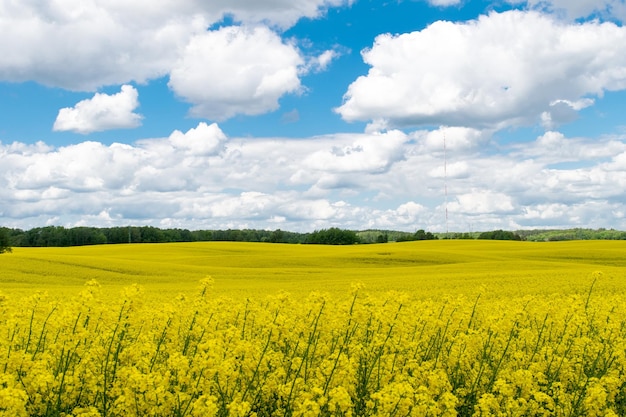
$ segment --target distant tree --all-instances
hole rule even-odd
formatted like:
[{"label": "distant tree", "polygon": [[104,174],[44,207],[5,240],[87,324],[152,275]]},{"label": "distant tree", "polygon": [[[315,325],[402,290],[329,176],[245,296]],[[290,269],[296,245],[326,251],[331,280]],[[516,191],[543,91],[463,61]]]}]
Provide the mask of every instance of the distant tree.
[{"label": "distant tree", "polygon": [[271,233],[268,241],[272,243],[285,243],[285,234],[282,230],[278,229],[277,229]]},{"label": "distant tree", "polygon": [[496,230],[494,231],[484,232],[479,235],[477,239],[498,240],[522,240],[520,235],[510,231]]},{"label": "distant tree", "polygon": [[348,245],[358,243],[359,239],[355,231],[345,230],[337,228],[331,228],[329,229],[323,229],[309,234],[305,243],[314,244],[339,245]]},{"label": "distant tree", "polygon": [[0,254],[7,252],[12,252],[10,237],[8,229],[4,228],[0,228]]},{"label": "distant tree", "polygon": [[460,233],[461,232],[457,233],[452,233],[449,237],[449,238],[454,239],[461,239],[459,240],[466,239],[474,239],[474,238],[471,233],[466,232]]},{"label": "distant tree", "polygon": [[144,243],[160,243],[165,241],[164,239],[163,232],[159,229],[155,227],[149,226],[144,226],[140,228],[141,241],[139,242]]},{"label": "distant tree", "polygon": [[69,237],[69,246],[76,246],[89,245],[104,244],[108,242],[106,236],[100,229],[91,227],[75,227],[67,230]]},{"label": "distant tree", "polygon": [[379,243],[388,243],[388,234],[386,233],[382,234],[379,234],[377,237],[376,242]]},{"label": "distant tree", "polygon": [[398,242],[418,241],[427,240],[432,240],[439,239],[433,233],[427,232],[423,229],[419,229],[414,233],[404,233],[397,235],[395,241]]},{"label": "distant tree", "polygon": [[435,237],[433,233],[424,231],[423,229],[418,229],[413,236],[414,240],[433,240],[437,238]]},{"label": "distant tree", "polygon": [[405,232],[400,233],[396,234],[395,241],[398,242],[405,242],[414,241],[415,239],[413,234]]},{"label": "distant tree", "polygon": [[210,241],[214,240],[213,232],[208,230],[198,230],[196,231],[192,231],[191,234],[192,239],[196,241]]}]

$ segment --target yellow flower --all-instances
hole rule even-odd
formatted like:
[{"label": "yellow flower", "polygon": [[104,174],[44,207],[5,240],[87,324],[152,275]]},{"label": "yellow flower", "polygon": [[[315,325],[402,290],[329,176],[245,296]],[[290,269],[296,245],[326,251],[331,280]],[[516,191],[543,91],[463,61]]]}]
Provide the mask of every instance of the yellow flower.
[{"label": "yellow flower", "polygon": [[29,415],[26,410],[26,406],[28,401],[28,396],[24,390],[19,388],[9,387],[7,383],[9,379],[4,375],[0,375],[0,417],[25,417]]},{"label": "yellow flower", "polygon": [[92,406],[88,406],[90,407],[79,407],[75,408],[72,412],[72,417],[101,417],[101,415],[99,411],[94,407]]}]

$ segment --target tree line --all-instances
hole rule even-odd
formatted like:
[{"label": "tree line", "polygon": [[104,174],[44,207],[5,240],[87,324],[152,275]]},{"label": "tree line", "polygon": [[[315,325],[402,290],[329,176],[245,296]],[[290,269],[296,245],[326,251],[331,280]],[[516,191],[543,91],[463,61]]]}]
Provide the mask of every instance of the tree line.
[{"label": "tree line", "polygon": [[354,231],[334,227],[307,233],[290,232],[279,229],[273,230],[243,229],[213,230],[162,229],[150,226],[136,226],[101,228],[95,227],[78,227],[66,228],[62,226],[47,226],[25,230],[0,227],[0,247],[9,252],[11,247],[62,247],[107,244],[138,243],[197,242],[208,241],[225,241],[309,244],[341,245],[396,242],[437,239],[435,234],[420,229],[414,233],[378,230]]},{"label": "tree line", "polygon": [[322,229],[309,233],[302,233],[279,230],[238,229],[212,230],[162,229],[150,226],[109,227],[111,228],[46,226],[25,230],[0,227],[0,253],[10,252],[12,247],[57,247],[105,244],[223,241],[258,242],[300,244],[322,244],[339,245],[379,243],[442,239],[477,239],[545,241],[568,240],[626,240],[626,232],[612,229],[523,230],[517,232],[498,230],[484,232],[462,233],[433,233],[420,229],[413,233],[400,231],[376,230],[353,231],[337,228]]},{"label": "tree line", "polygon": [[545,230],[526,230],[517,232],[522,238],[523,240],[534,241],[556,241],[579,240],[626,240],[626,231],[621,231],[613,229],[599,228],[600,229],[578,228],[572,228],[574,229],[557,230],[559,229]]},{"label": "tree line", "polygon": [[235,229],[221,230],[210,230],[162,229],[150,226],[137,226],[102,228],[90,227],[79,227],[67,228],[60,226],[47,226],[34,228],[26,231],[20,229],[0,228],[0,252],[10,251],[11,247],[61,247],[106,244],[139,243],[196,242],[205,241],[227,241],[305,244],[326,244],[341,245],[362,243],[356,232],[337,228],[317,230],[311,233],[299,233],[280,230]]}]

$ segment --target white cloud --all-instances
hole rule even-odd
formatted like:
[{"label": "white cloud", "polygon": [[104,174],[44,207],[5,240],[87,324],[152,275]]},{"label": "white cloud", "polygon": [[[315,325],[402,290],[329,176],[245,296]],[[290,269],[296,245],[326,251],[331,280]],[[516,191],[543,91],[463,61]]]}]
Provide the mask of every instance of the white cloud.
[{"label": "white cloud", "polygon": [[485,139],[475,130],[445,128],[452,143],[447,155],[447,185],[443,176],[444,158],[441,143],[435,143],[440,131],[397,132],[333,135],[300,139],[274,138],[230,138],[215,124],[201,123],[185,132],[175,131],[167,137],[141,140],[132,145],[86,142],[57,148],[42,144],[0,144],[0,211],[4,226],[27,228],[51,223],[65,226],[146,224],[169,227],[204,228],[253,227],[303,231],[332,227],[446,231],[444,185],[448,191],[449,231],[544,227],[612,227],[626,230],[626,203],[622,197],[626,184],[626,137],[572,138],[554,130],[524,143],[485,148],[465,145]]},{"label": "white cloud", "polygon": [[114,129],[121,129],[134,128],[141,125],[142,116],[133,112],[139,105],[137,89],[129,85],[123,85],[120,92],[112,95],[97,93],[90,99],[82,100],[72,108],[64,108],[60,110],[53,126],[53,131],[71,131],[83,134]]},{"label": "white cloud", "polygon": [[465,161],[459,161],[448,164],[445,168],[442,166],[438,166],[433,169],[429,171],[428,175],[433,178],[442,178],[452,180],[456,178],[468,178],[470,171],[471,173],[469,164]]},{"label": "white cloud", "polygon": [[410,201],[399,206],[395,212],[396,216],[401,216],[406,224],[416,223],[419,219],[420,215],[427,211],[427,208],[420,204]]},{"label": "white cloud", "polygon": [[448,207],[450,211],[468,214],[482,214],[489,213],[493,214],[502,213],[508,213],[514,211],[514,206],[512,198],[506,194],[484,190],[476,190],[468,193],[461,194],[456,197],[456,201],[450,203]]},{"label": "white cloud", "polygon": [[281,117],[281,122],[284,123],[294,123],[299,121],[300,119],[300,115],[298,110],[297,109],[293,109],[293,110],[283,113]]},{"label": "white cloud", "polygon": [[319,171],[337,173],[347,172],[351,173],[362,172],[383,172],[389,169],[392,164],[404,158],[403,144],[408,140],[406,135],[399,131],[391,131],[383,134],[365,135],[359,137],[352,143],[342,146],[334,146],[314,152],[303,161],[304,168]]},{"label": "white cloud", "polygon": [[584,138],[568,138],[560,132],[556,131],[547,131],[533,142],[515,145],[511,146],[518,151],[510,154],[511,156],[521,159],[531,158],[535,161],[543,163],[547,165],[573,161],[579,161],[590,160],[598,162],[612,158],[618,158],[619,154],[624,151],[624,143],[619,140],[603,140],[596,144],[590,143]]},{"label": "white cloud", "polygon": [[334,7],[340,7],[353,4],[355,0],[218,0],[209,2],[198,2],[205,8],[216,11],[218,10],[223,14],[232,14],[236,19],[246,23],[253,23],[264,22],[284,28],[292,27],[300,18],[316,18],[324,14],[327,9]]},{"label": "white cloud", "polygon": [[0,0],[0,54],[4,57],[0,62],[0,79],[17,82],[31,80],[47,85],[74,90],[92,91],[103,85],[114,85],[133,81],[142,82],[167,74],[177,58],[179,51],[187,42],[191,34],[203,30],[207,24],[207,19],[200,14],[184,14],[185,7],[175,10],[173,2],[162,0],[158,3],[170,9],[161,14],[160,5],[155,3],[140,9],[123,6],[134,2],[103,2],[96,0],[81,2],[66,0],[55,2],[13,2],[9,0]]},{"label": "white cloud", "polygon": [[191,111],[192,115],[217,120],[223,120],[238,114],[256,115],[277,109],[279,98],[285,94],[296,93],[300,90],[299,67],[303,65],[304,61],[296,47],[283,42],[279,36],[265,27],[244,27],[232,26],[198,35],[193,38],[187,47],[182,58],[172,70],[169,84],[174,92],[194,105]]},{"label": "white cloud", "polygon": [[600,96],[606,91],[626,89],[626,55],[621,52],[626,49],[626,29],[610,23],[591,22],[566,24],[536,12],[511,11],[503,13],[493,13],[465,23],[435,22],[422,31],[393,36],[388,34],[378,36],[372,48],[362,52],[364,61],[371,66],[367,75],[360,77],[349,86],[342,105],[335,110],[347,121],[374,121],[380,125],[401,126],[442,124],[462,126],[501,128],[542,122],[551,126],[571,119],[571,113],[581,108],[578,104],[590,105],[591,96]]},{"label": "white cloud", "polygon": [[223,149],[223,143],[227,140],[226,136],[221,130],[217,124],[208,125],[202,122],[197,127],[189,130],[185,133],[175,130],[169,137],[169,141],[177,148],[186,149],[196,155],[213,155]]},{"label": "white cloud", "polygon": [[336,59],[341,55],[339,51],[333,50],[326,50],[318,56],[310,58],[305,69],[306,71],[310,71],[319,72],[324,71],[328,68],[332,61]]},{"label": "white cloud", "polygon": [[460,4],[462,0],[428,0],[428,3],[432,5],[433,6],[437,6],[446,7]]},{"label": "white cloud", "polygon": [[578,111],[594,104],[594,100],[588,98],[579,100],[573,102],[569,100],[555,100],[550,103],[549,109],[541,114],[542,125],[547,129],[553,129],[560,125],[577,119],[578,115]]},{"label": "white cloud", "polygon": [[492,132],[488,130],[482,130],[464,127],[449,127],[445,126],[435,130],[429,131],[423,139],[426,148],[431,151],[442,151],[444,147],[449,151],[469,151],[485,145],[491,138]]},{"label": "white cloud", "polygon": [[104,85],[115,85],[134,81],[140,83],[168,74],[193,36],[203,33],[208,27],[229,15],[237,21],[251,25],[264,24],[285,29],[293,25],[302,17],[317,18],[329,8],[350,5],[352,0],[220,0],[214,1],[184,0],[123,1],[95,0],[62,0],[43,2],[0,0],[0,80],[18,82],[33,80],[44,85],[80,91],[93,91]]},{"label": "white cloud", "polygon": [[626,3],[622,0],[527,0],[507,0],[512,4],[525,4],[530,8],[561,15],[569,19],[585,18],[595,14],[598,14],[604,17],[615,18],[623,21],[626,17]]}]

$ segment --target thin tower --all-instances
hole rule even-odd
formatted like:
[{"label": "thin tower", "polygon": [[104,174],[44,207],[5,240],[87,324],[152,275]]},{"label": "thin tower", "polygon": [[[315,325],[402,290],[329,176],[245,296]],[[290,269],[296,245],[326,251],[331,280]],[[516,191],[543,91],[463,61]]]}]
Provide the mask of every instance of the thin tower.
[{"label": "thin tower", "polygon": [[447,156],[446,141],[445,130],[443,135],[444,157],[444,181],[445,209],[445,213],[446,233],[446,237],[448,237],[448,206],[447,208],[448,202],[447,177]]}]

